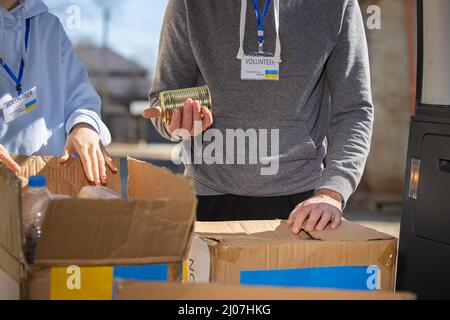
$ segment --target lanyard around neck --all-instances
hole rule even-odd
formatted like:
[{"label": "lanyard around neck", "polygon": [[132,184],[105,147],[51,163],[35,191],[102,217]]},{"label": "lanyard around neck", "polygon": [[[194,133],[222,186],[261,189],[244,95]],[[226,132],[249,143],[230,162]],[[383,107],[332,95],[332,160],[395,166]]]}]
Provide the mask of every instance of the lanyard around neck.
[{"label": "lanyard around neck", "polygon": [[[242,60],[245,55],[244,49],[244,45],[246,25],[246,18],[247,14],[248,0],[241,0],[241,9],[240,32],[240,45],[237,57],[237,59]],[[274,58],[276,63],[281,63],[281,45],[279,29],[280,23],[280,0],[274,0],[274,12],[276,32],[276,46]]]},{"label": "lanyard around neck", "polygon": [[[23,91],[22,88],[22,82],[25,64],[24,59],[24,57],[21,58],[20,66],[18,75],[16,76],[14,72],[11,69],[6,62],[3,57],[0,57],[0,63],[4,69],[14,82],[15,82],[18,95],[21,95]],[[25,48],[26,52],[28,50],[29,36],[30,32],[31,24],[30,18],[26,19],[25,43]]]},{"label": "lanyard around neck", "polygon": [[264,26],[263,28],[264,21],[271,3],[271,0],[267,0],[262,13],[260,11],[258,3],[258,0],[253,0],[253,4],[255,11],[257,21],[258,31],[258,42],[263,44],[264,40]]}]

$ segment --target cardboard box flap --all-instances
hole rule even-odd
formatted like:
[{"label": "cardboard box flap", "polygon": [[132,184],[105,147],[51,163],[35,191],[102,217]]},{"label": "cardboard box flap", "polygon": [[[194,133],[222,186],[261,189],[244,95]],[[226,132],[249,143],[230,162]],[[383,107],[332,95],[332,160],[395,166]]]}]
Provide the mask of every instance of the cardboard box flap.
[{"label": "cardboard box flap", "polygon": [[377,231],[373,229],[365,227],[359,224],[354,223],[347,220],[343,220],[339,228],[335,230],[333,230],[329,227],[323,231],[319,232],[309,232],[309,235],[314,239],[325,241],[365,241],[386,240],[395,239],[394,237]]},{"label": "cardboard box flap", "polygon": [[373,240],[392,239],[393,237],[345,220],[342,223],[339,229],[335,230],[327,229],[321,232],[312,232],[308,233],[303,231],[298,235],[294,235],[285,221],[279,220],[274,220],[270,221],[245,221],[223,222],[197,222],[195,225],[195,231],[197,235],[205,239],[215,240],[221,242],[244,241],[272,241],[277,242],[307,240],[338,241],[364,241]]},{"label": "cardboard box flap", "polygon": [[24,262],[24,258],[22,254],[21,221],[20,213],[21,208],[20,193],[20,181],[12,171],[7,168],[4,164],[0,162],[0,268],[10,275],[15,281],[20,281],[21,276],[21,266]]},{"label": "cardboard box flap", "polygon": [[150,164],[130,158],[128,158],[128,194],[130,199],[147,199],[168,198],[172,199],[189,198],[194,197],[194,186],[192,181],[181,175],[177,175],[164,168],[154,166]]},{"label": "cardboard box flap", "polygon": [[[61,194],[76,197],[81,189],[85,186],[90,184],[86,178],[82,164],[80,159],[76,158],[70,160],[67,164],[63,165],[59,164],[58,158],[52,157],[42,157],[38,156],[34,157],[16,156],[15,160],[22,168],[19,175],[22,177],[22,187],[28,186],[28,177],[39,174],[47,176],[47,187],[49,191],[55,194]],[[113,174],[108,170],[108,176],[107,187],[120,194],[121,194],[120,174]],[[120,162],[115,159],[115,164],[119,169]]]},{"label": "cardboard box flap", "polygon": [[25,272],[25,263],[21,261],[4,248],[0,246],[0,273],[4,272],[10,276],[14,280],[19,283],[21,282],[25,275],[24,270]]},{"label": "cardboard box flap", "polygon": [[38,244],[36,260],[36,265],[47,266],[57,266],[78,265],[82,266],[123,265],[178,262],[184,259],[195,219],[196,198],[191,199],[131,200],[66,200],[52,201],[49,206],[43,226],[43,234]]},{"label": "cardboard box flap", "polygon": [[197,236],[202,238],[220,242],[247,241],[291,241],[311,239],[309,235],[302,233],[299,235],[295,235],[291,232],[287,232],[287,228],[286,223],[280,220],[263,220],[259,221],[240,221],[218,222],[196,222],[194,230]]},{"label": "cardboard box flap", "polygon": [[416,296],[410,293],[398,293],[358,291],[339,290],[288,288],[278,287],[262,287],[225,285],[217,284],[202,284],[190,285],[171,283],[162,283],[140,282],[125,281],[118,284],[117,289],[117,300],[229,300],[233,301],[240,300],[345,300],[414,300]]}]

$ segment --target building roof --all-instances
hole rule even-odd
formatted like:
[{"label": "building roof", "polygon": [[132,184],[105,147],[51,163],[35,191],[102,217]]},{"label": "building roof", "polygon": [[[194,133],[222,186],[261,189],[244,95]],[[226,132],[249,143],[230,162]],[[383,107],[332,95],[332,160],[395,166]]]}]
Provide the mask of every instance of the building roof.
[{"label": "building roof", "polygon": [[[118,103],[128,106],[131,101],[140,100],[147,100],[149,90],[150,86],[150,82],[147,70],[141,67],[136,63],[125,58],[115,52],[109,48],[102,48],[91,45],[84,44],[77,47],[76,51],[81,60],[86,65],[91,80],[94,86],[103,97],[104,103],[107,98],[110,103]],[[103,83],[103,77],[107,77],[105,83]],[[106,68],[106,72],[103,72],[103,68]]]},{"label": "building roof", "polygon": [[118,75],[137,75],[146,76],[148,71],[134,62],[127,59],[118,54],[108,47],[104,48],[86,44],[82,44],[76,47],[76,51],[81,60],[85,63],[90,73],[94,75],[98,74],[102,74],[102,70],[103,66],[106,66],[107,74]]}]

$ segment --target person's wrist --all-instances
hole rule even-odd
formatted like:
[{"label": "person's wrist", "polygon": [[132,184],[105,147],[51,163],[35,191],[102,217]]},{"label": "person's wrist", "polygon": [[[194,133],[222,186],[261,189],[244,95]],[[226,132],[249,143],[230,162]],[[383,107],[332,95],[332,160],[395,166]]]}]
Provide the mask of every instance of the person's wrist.
[{"label": "person's wrist", "polygon": [[326,189],[320,189],[315,192],[315,196],[326,196],[336,201],[340,204],[340,208],[342,209],[344,205],[344,200],[343,196],[339,193],[335,191]]},{"label": "person's wrist", "polygon": [[91,125],[87,123],[78,123],[71,129],[70,133],[72,133],[77,130],[82,129],[89,129],[94,131],[94,132],[98,133],[96,129]]}]

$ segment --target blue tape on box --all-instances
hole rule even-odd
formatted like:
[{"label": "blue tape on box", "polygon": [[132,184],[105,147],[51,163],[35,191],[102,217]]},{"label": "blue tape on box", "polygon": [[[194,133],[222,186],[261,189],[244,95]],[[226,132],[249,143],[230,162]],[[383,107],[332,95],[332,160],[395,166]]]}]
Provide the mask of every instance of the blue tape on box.
[{"label": "blue tape on box", "polygon": [[152,265],[136,266],[114,267],[114,278],[119,279],[125,280],[142,281],[168,281],[168,264],[163,264],[161,265]]},{"label": "blue tape on box", "polygon": [[379,287],[380,271],[378,267],[374,266],[340,266],[338,267],[324,267],[299,269],[277,270],[240,271],[240,283],[243,285],[257,285],[274,286],[297,287],[324,288],[332,289],[365,290],[375,290]]}]

